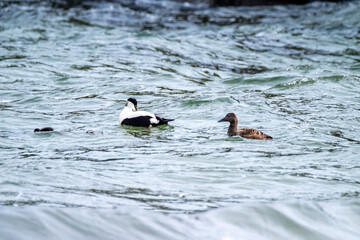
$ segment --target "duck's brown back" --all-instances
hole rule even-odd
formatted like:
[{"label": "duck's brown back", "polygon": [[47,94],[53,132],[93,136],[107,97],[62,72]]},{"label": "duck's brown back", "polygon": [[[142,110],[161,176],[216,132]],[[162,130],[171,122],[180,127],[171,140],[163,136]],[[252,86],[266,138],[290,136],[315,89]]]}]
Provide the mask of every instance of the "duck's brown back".
[{"label": "duck's brown back", "polygon": [[239,130],[238,131],[238,135],[240,135],[242,137],[250,139],[266,140],[270,140],[273,139],[272,137],[260,131],[261,130],[247,128],[243,128]]}]

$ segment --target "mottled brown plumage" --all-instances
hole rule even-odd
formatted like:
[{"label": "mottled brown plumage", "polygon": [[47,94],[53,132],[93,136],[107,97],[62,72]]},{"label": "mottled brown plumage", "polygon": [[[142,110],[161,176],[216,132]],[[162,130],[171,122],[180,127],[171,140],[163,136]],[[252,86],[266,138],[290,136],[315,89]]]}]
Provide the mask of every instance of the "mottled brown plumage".
[{"label": "mottled brown plumage", "polygon": [[218,121],[221,122],[230,122],[230,125],[228,129],[228,135],[230,136],[234,136],[238,135],[242,137],[250,139],[266,140],[270,140],[273,138],[272,137],[258,130],[254,129],[247,128],[237,129],[238,121],[238,120],[235,114],[233,113],[229,113],[222,119]]}]

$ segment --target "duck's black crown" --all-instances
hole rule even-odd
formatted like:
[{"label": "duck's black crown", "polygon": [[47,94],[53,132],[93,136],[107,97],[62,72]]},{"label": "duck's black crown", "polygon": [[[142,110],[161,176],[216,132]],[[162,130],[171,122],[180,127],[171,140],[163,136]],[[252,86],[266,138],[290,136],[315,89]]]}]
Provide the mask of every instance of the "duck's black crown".
[{"label": "duck's black crown", "polygon": [[130,98],[126,101],[132,102],[134,105],[135,106],[137,106],[137,100],[134,98]]}]

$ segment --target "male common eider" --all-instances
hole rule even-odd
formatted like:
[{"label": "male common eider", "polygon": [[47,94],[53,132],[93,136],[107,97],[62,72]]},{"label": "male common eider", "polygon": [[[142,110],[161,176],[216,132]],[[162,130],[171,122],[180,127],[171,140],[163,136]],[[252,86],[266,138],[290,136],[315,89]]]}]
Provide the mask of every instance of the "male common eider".
[{"label": "male common eider", "polygon": [[152,113],[144,111],[138,111],[137,102],[138,101],[134,98],[129,98],[126,103],[124,108],[121,112],[119,116],[119,124],[122,125],[127,125],[139,127],[149,127],[161,125],[166,124],[170,121],[172,121],[175,119],[166,119]]},{"label": "male common eider", "polygon": [[228,113],[224,118],[218,121],[219,122],[230,122],[230,125],[228,129],[228,135],[231,136],[239,135],[239,136],[250,139],[266,140],[270,140],[274,138],[258,130],[254,129],[247,128],[237,129],[238,121],[237,116],[233,113]]},{"label": "male common eider", "polygon": [[45,127],[40,129],[38,128],[34,129],[34,132],[45,132],[54,131],[54,129],[50,127]]}]

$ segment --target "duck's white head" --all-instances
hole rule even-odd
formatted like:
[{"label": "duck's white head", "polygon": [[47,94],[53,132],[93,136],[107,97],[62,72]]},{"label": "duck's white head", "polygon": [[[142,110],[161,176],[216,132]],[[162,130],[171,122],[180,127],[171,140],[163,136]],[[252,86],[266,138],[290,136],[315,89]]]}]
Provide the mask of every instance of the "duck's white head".
[{"label": "duck's white head", "polygon": [[138,109],[137,104],[137,100],[134,98],[129,98],[126,103],[125,106],[129,108],[133,111],[137,111]]}]

